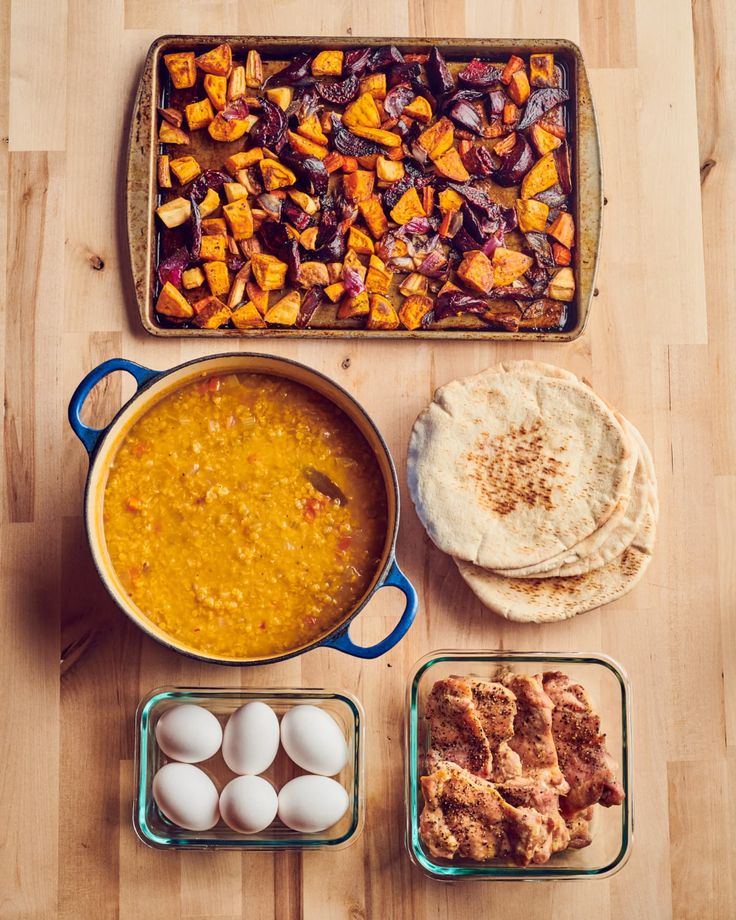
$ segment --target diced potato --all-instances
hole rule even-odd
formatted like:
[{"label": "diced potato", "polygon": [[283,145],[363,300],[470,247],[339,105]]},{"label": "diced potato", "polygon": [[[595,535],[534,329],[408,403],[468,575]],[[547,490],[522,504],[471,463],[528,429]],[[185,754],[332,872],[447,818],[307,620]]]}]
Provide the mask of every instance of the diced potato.
[{"label": "diced potato", "polygon": [[247,91],[245,68],[242,66],[237,66],[233,68],[227,81],[227,86],[226,97],[228,102],[244,97]]},{"label": "diced potato", "polygon": [[297,133],[316,144],[326,147],[328,144],[328,137],[322,130],[319,118],[314,114],[303,121],[297,128]]},{"label": "diced potato", "polygon": [[220,197],[214,189],[208,189],[206,196],[199,205],[199,210],[201,218],[206,218],[220,207],[221,203]]},{"label": "diced potato", "polygon": [[554,185],[558,181],[558,176],[553,153],[548,153],[536,162],[523,179],[521,187],[521,197],[526,199],[531,198]]},{"label": "diced potato", "polygon": [[446,153],[434,160],[436,169],[439,174],[451,180],[462,182],[468,181],[470,176],[464,165],[456,148],[451,147]]},{"label": "diced potato", "polygon": [[163,120],[159,128],[158,140],[162,143],[177,145],[187,145],[191,142],[188,134],[183,130],[172,125]]},{"label": "diced potato", "polygon": [[164,55],[164,62],[173,84],[176,89],[187,89],[193,87],[196,82],[196,73],[195,56],[193,52],[181,52]]},{"label": "diced potato", "polygon": [[232,51],[229,43],[224,43],[195,58],[196,64],[205,73],[227,77],[230,71],[232,64]]},{"label": "diced potato", "polygon": [[573,216],[568,212],[561,211],[550,226],[547,232],[566,248],[569,249],[573,246],[575,229]]},{"label": "diced potato", "polygon": [[199,267],[195,267],[184,271],[182,275],[182,286],[187,290],[191,290],[201,286],[205,283],[205,277],[203,272]]},{"label": "diced potato", "polygon": [[316,249],[316,239],[319,231],[317,226],[309,227],[303,231],[300,235],[299,241],[301,246],[306,249],[312,251]]},{"label": "diced potato", "polygon": [[193,316],[194,310],[181,292],[170,282],[166,282],[161,290],[156,303],[156,311],[164,315],[180,318],[189,318]]},{"label": "diced potato", "polygon": [[343,297],[337,312],[338,319],[345,319],[360,316],[368,315],[370,311],[369,299],[367,290],[362,292],[353,297],[347,296]]},{"label": "diced potato", "polygon": [[374,97],[368,92],[364,92],[353,102],[348,105],[345,109],[342,119],[344,125],[352,129],[356,127],[365,127],[380,128],[381,120],[380,115]]},{"label": "diced potato", "polygon": [[378,239],[384,235],[388,230],[388,222],[379,199],[374,196],[367,200],[359,202],[358,206],[365,222],[374,238]]},{"label": "diced potato", "polygon": [[255,280],[259,287],[265,291],[276,290],[283,288],[286,278],[287,265],[273,255],[262,253],[255,253],[252,258],[251,265]]},{"label": "diced potato", "polygon": [[327,151],[325,147],[300,134],[288,131],[288,139],[292,148],[298,153],[317,158],[321,160],[327,156]]},{"label": "diced potato", "polygon": [[360,94],[368,93],[376,99],[382,100],[386,97],[387,91],[386,74],[382,72],[366,75],[360,79]]},{"label": "diced potato", "polygon": [[412,187],[405,192],[391,211],[391,218],[397,223],[402,225],[408,223],[413,217],[422,217],[427,216],[417,193],[416,189]]},{"label": "diced potato", "polygon": [[553,258],[556,265],[566,266],[571,264],[571,253],[569,249],[563,245],[555,241],[552,245]]},{"label": "diced potato", "polygon": [[251,281],[246,283],[246,292],[251,301],[256,307],[261,315],[265,315],[268,309],[269,293],[260,287],[256,282]]},{"label": "diced potato", "polygon": [[247,198],[241,198],[223,207],[223,212],[233,236],[237,240],[246,240],[252,237],[254,232],[253,217]]},{"label": "diced potato", "polygon": [[201,328],[212,329],[219,328],[229,321],[231,317],[231,309],[217,297],[213,296],[208,296],[192,305],[195,313],[194,324]]},{"label": "diced potato", "polygon": [[524,233],[532,231],[545,232],[549,211],[548,205],[535,199],[516,199],[516,207],[519,229]]},{"label": "diced potato", "polygon": [[268,99],[286,112],[292,101],[294,92],[293,87],[287,86],[281,87],[267,88],[265,92]]},{"label": "diced potato", "polygon": [[156,213],[167,228],[174,228],[180,226],[190,219],[191,213],[191,206],[190,201],[181,197],[177,197],[163,204],[156,209]]},{"label": "diced potato", "polygon": [[245,76],[246,86],[252,89],[260,89],[263,83],[263,67],[261,55],[257,50],[251,49],[247,54],[245,70]]},{"label": "diced potato", "polygon": [[231,175],[235,176],[239,170],[248,168],[263,159],[263,152],[261,148],[257,147],[250,150],[237,153],[225,160],[225,167]]},{"label": "diced potato", "polygon": [[485,254],[478,250],[472,250],[465,253],[463,260],[457,270],[458,276],[466,287],[483,294],[489,293],[494,282],[494,271],[491,262]]},{"label": "diced potato", "polygon": [[399,318],[404,327],[410,330],[415,330],[420,328],[423,317],[433,308],[433,299],[427,296],[419,294],[415,294],[405,298],[399,311]]},{"label": "diced potato", "polygon": [[390,148],[397,148],[401,146],[402,140],[398,134],[380,128],[366,127],[357,125],[351,128],[352,132],[358,136]]},{"label": "diced potato", "polygon": [[288,168],[275,159],[265,158],[259,161],[259,165],[265,188],[270,191],[291,186],[296,182],[296,175]]},{"label": "diced potato", "polygon": [[448,188],[439,192],[439,205],[440,211],[457,211],[462,207],[464,200],[462,196],[453,189]]},{"label": "diced potato", "polygon": [[208,132],[212,139],[219,142],[230,143],[239,139],[247,133],[255,120],[254,115],[244,119],[239,119],[225,120],[219,112],[208,126]]},{"label": "diced potato", "polygon": [[414,118],[424,124],[428,124],[431,120],[433,116],[433,112],[429,101],[423,96],[416,96],[403,110],[404,115]]},{"label": "diced potato", "polygon": [[371,293],[387,294],[393,278],[393,273],[377,255],[373,254],[370,257],[368,270],[365,281],[367,290]]},{"label": "diced potato", "polygon": [[343,176],[343,190],[346,198],[351,201],[358,202],[369,199],[373,193],[375,178],[375,173],[364,170],[356,170],[356,172]]},{"label": "diced potato", "polygon": [[292,189],[288,189],[287,194],[290,199],[309,215],[313,215],[317,212],[318,208],[317,202],[310,196],[304,192]]},{"label": "diced potato", "polygon": [[550,53],[539,53],[530,55],[530,81],[532,86],[537,87],[551,87],[556,85],[554,65],[554,56]]},{"label": "diced potato", "polygon": [[373,293],[369,298],[369,304],[370,310],[366,326],[367,329],[381,330],[392,330],[397,329],[400,323],[399,318],[391,302],[384,295],[377,293]]},{"label": "diced potato", "polygon": [[302,262],[299,271],[299,282],[304,287],[310,287],[316,285],[323,287],[329,285],[329,277],[327,268],[325,264],[321,262],[314,261],[312,262]]},{"label": "diced potato", "polygon": [[197,161],[191,156],[183,156],[170,161],[170,167],[180,184],[184,185],[190,182],[201,173],[201,169]]},{"label": "diced potato", "polygon": [[313,60],[311,65],[312,75],[316,77],[323,76],[338,76],[342,74],[344,54],[341,50],[326,50],[317,54]]},{"label": "diced potato", "polygon": [[240,183],[235,182],[231,183],[224,183],[223,186],[228,203],[231,203],[242,198],[246,198],[248,194],[247,190]]},{"label": "diced potato", "polygon": [[557,137],[544,129],[544,128],[536,122],[529,130],[532,142],[538,153],[542,156],[560,147],[562,143],[562,139]]},{"label": "diced potato", "polygon": [[206,74],[203,81],[203,85],[205,92],[213,107],[217,111],[221,111],[225,108],[227,101],[227,88],[228,82],[226,77],[222,76],[217,76],[210,74]]},{"label": "diced potato", "polygon": [[331,302],[336,303],[344,296],[346,288],[342,281],[337,281],[324,288],[324,292]]},{"label": "diced potato", "polygon": [[559,269],[550,281],[549,286],[549,295],[552,299],[560,301],[569,302],[573,300],[575,291],[575,282],[572,269],[568,267],[564,267]]},{"label": "diced potato", "polygon": [[525,65],[523,59],[515,55],[511,55],[501,74],[501,82],[508,86],[514,73],[524,69]]},{"label": "diced potato", "polygon": [[[212,261],[204,264],[204,272],[212,295],[218,297],[227,293],[230,288],[230,283],[228,269],[224,261]],[[220,237],[209,237],[206,239],[218,240],[223,239]]]},{"label": "diced potato", "polygon": [[521,106],[525,104],[530,94],[530,87],[528,78],[525,70],[518,70],[512,76],[507,91],[509,96],[517,106]]},{"label": "diced potato", "polygon": [[233,324],[236,328],[241,329],[266,328],[266,323],[256,307],[252,302],[247,302],[233,311],[231,318]]},{"label": "diced potato", "polygon": [[283,297],[272,306],[266,313],[264,318],[267,323],[284,326],[293,326],[297,318],[301,304],[301,297],[298,291],[292,291]]},{"label": "diced potato", "polygon": [[353,225],[349,228],[347,244],[348,248],[360,254],[373,254],[375,250],[374,244],[371,238],[365,233]]},{"label": "diced potato", "polygon": [[214,261],[225,262],[227,254],[227,237],[211,235],[203,235],[201,240],[200,259],[204,262]]},{"label": "diced potato", "polygon": [[491,262],[493,269],[493,283],[497,286],[509,285],[522,276],[533,265],[533,259],[524,253],[499,246],[494,252]]},{"label": "diced potato", "polygon": [[376,173],[379,180],[392,183],[403,178],[405,170],[402,161],[394,161],[379,155],[376,159]]},{"label": "diced potato", "polygon": [[185,112],[188,125],[191,131],[207,128],[213,120],[215,115],[212,105],[208,98],[191,103],[185,106]]},{"label": "diced potato", "polygon": [[423,131],[419,136],[418,141],[421,147],[426,150],[430,158],[434,160],[448,151],[452,145],[454,140],[454,127],[452,123],[449,119],[443,116],[433,125]]},{"label": "diced potato", "polygon": [[426,294],[428,291],[428,278],[416,272],[413,272],[405,277],[399,288],[400,293],[405,296],[409,296],[415,294]]},{"label": "diced potato", "polygon": [[166,155],[159,155],[157,162],[157,174],[158,184],[160,188],[172,188],[170,165],[170,158]]}]

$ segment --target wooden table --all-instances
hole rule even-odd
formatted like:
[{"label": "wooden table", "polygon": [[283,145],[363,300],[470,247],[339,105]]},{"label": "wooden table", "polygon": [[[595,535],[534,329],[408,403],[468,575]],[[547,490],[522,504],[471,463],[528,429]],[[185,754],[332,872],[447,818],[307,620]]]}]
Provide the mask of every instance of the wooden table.
[{"label": "wooden table", "polygon": [[[268,918],[446,918],[465,917],[726,918],[736,916],[733,828],[736,817],[736,566],[736,417],[731,399],[736,383],[735,122],[734,3],[680,0],[408,0],[183,3],[179,0],[6,0],[1,7],[2,228],[7,256],[0,358],[4,368],[0,647],[4,709],[0,723],[0,915],[4,918]],[[149,338],[138,327],[128,274],[122,189],[128,115],[144,52],[156,35],[178,31],[249,34],[560,36],[580,42],[590,71],[601,126],[607,199],[599,288],[588,333],[570,346],[242,341],[239,346],[295,357],[329,374],[355,393],[380,424],[403,474],[406,439],[415,416],[439,384],[513,356],[552,361],[584,375],[639,426],[655,452],[662,508],[657,554],[643,584],[618,603],[563,624],[523,627],[486,613],[461,582],[451,561],[431,546],[406,500],[397,556],[421,592],[421,612],[411,633],[391,654],[363,666],[336,652],[317,652],[280,666],[236,671],[194,663],[164,650],[127,623],[101,589],[89,560],[79,512],[87,459],[64,421],[67,399],[83,373],[102,360],[120,354],[161,369],[219,347]],[[425,879],[410,865],[403,846],[402,723],[407,673],[417,657],[441,647],[604,651],[625,664],[633,682],[636,834],[632,859],[608,882],[445,886]],[[138,844],[131,827],[133,716],[140,695],[158,684],[344,686],[363,698],[368,720],[367,821],[361,841],[342,852],[292,855],[157,852]],[[377,600],[354,628],[366,644],[386,634],[395,618],[398,596]],[[108,419],[127,391],[115,377],[97,395],[94,416]],[[59,678],[60,646],[70,666]]]}]

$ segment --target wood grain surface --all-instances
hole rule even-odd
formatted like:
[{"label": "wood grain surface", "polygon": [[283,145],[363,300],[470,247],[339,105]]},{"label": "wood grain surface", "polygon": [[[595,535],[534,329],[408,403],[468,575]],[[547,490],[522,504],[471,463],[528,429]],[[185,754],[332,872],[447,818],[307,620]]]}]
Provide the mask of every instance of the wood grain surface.
[{"label": "wood grain surface", "polygon": [[[736,107],[736,6],[732,0],[376,0],[358,2],[205,0],[3,0],[0,6],[0,230],[5,258],[0,280],[4,414],[0,438],[0,691],[0,917],[79,920],[231,920],[491,918],[732,918],[736,916],[733,828],[736,821],[736,429],[736,251]],[[569,622],[540,626],[511,625],[482,610],[448,559],[430,545],[408,501],[404,505],[397,558],[421,591],[421,611],[410,635],[387,657],[363,665],[336,652],[319,651],[279,666],[239,670],[194,663],[163,649],[137,631],[114,609],[92,570],[80,516],[86,457],[64,421],[66,402],[78,380],[99,361],[119,354],[161,369],[207,351],[254,348],[248,340],[218,346],[148,338],[137,325],[126,254],[122,170],[131,102],[146,49],[155,36],[176,31],[249,34],[436,35],[562,37],[580,42],[590,73],[600,121],[607,201],[597,297],[587,335],[571,345],[436,343],[257,342],[257,348],[299,359],[330,375],[356,394],[382,427],[403,478],[407,437],[415,416],[438,385],[507,357],[550,360],[583,375],[639,427],[654,450],[663,508],[657,553],[643,584],[625,599]],[[404,852],[402,725],[407,674],[417,657],[442,647],[604,651],[624,663],[633,684],[635,842],[630,863],[610,881],[441,885],[418,874]],[[368,721],[367,827],[357,844],[339,853],[290,854],[174,853],[149,850],[136,840],[131,825],[134,712],[139,698],[157,684],[346,687],[362,697]],[[355,638],[367,644],[384,636],[396,619],[399,597],[377,598],[354,626]],[[129,381],[112,377],[96,394],[88,417],[104,422],[130,392]]]}]

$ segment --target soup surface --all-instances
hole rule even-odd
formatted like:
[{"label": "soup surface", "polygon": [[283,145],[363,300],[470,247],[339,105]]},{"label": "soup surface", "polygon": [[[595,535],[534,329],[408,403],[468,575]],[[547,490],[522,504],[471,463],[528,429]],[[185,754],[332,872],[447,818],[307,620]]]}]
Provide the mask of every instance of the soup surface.
[{"label": "soup surface", "polygon": [[109,473],[104,500],[104,531],[110,559],[129,596],[147,617],[170,635],[203,653],[236,658],[268,656],[296,649],[329,632],[362,597],[378,568],[386,537],[387,505],[384,482],[372,450],[353,422],[331,402],[309,388],[282,378],[258,374],[206,376],[167,395],[135,423],[121,444]]}]

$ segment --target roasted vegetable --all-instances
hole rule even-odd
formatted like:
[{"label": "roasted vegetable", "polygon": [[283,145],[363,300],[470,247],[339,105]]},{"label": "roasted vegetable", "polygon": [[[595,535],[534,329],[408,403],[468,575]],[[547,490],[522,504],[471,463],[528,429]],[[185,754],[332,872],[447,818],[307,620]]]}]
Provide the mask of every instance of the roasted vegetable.
[{"label": "roasted vegetable", "polygon": [[532,86],[537,87],[551,87],[555,85],[554,56],[550,53],[539,53],[530,55],[530,81]]},{"label": "roasted vegetable", "polygon": [[191,155],[172,159],[169,164],[171,171],[176,177],[179,183],[183,185],[187,184],[197,177],[200,173],[201,169],[197,161]]},{"label": "roasted vegetable", "polygon": [[231,314],[230,308],[218,298],[214,296],[208,296],[196,302],[192,305],[195,315],[193,321],[195,325],[201,328],[213,329],[218,328],[224,325],[230,320]]},{"label": "roasted vegetable", "polygon": [[555,163],[554,154],[550,153],[539,159],[525,175],[521,187],[521,198],[531,198],[551,187],[557,182],[558,176]]},{"label": "roasted vegetable", "polygon": [[[181,278],[181,285],[186,290],[192,290],[202,286],[205,282],[205,276],[203,271],[198,266],[189,270],[183,271]],[[186,252],[188,260],[188,252],[184,250]],[[161,270],[159,267],[159,275]]]},{"label": "roasted vegetable", "polygon": [[339,76],[342,72],[344,55],[342,51],[336,50],[327,50],[318,53],[311,63],[311,67],[312,75],[316,77],[325,76]]},{"label": "roasted vegetable", "polygon": [[489,63],[483,62],[475,57],[458,75],[461,82],[474,87],[484,88],[489,87],[499,82],[501,78],[501,70]]},{"label": "roasted vegetable", "polygon": [[253,145],[268,147],[277,151],[285,138],[288,123],[285,113],[279,106],[264,98],[262,102],[262,108],[259,120],[253,126],[250,131],[250,140]]},{"label": "roasted vegetable", "polygon": [[229,74],[232,64],[232,51],[229,44],[223,43],[196,58],[196,63],[200,70],[206,73],[225,77]]},{"label": "roasted vegetable", "polygon": [[493,254],[491,262],[493,269],[493,282],[494,286],[508,285],[522,276],[532,265],[532,258],[523,253],[498,246]]},{"label": "roasted vegetable", "polygon": [[574,241],[574,221],[572,216],[569,212],[561,211],[547,230],[548,234],[553,237],[561,244],[569,250],[572,246]]},{"label": "roasted vegetable", "polygon": [[243,198],[223,207],[223,212],[230,228],[231,233],[236,240],[246,240],[252,237],[254,228],[253,223],[253,216],[247,198]]},{"label": "roasted vegetable", "polygon": [[330,103],[336,105],[344,105],[355,99],[359,91],[360,83],[356,75],[352,75],[341,81],[332,82],[320,81],[316,83],[316,90],[321,98]]},{"label": "roasted vegetable", "polygon": [[573,300],[575,291],[575,281],[572,269],[568,267],[564,267],[559,269],[551,279],[549,285],[549,296],[555,300],[568,302]]},{"label": "roasted vegetable", "polygon": [[314,286],[307,291],[301,300],[300,308],[295,321],[295,325],[299,328],[304,328],[308,326],[311,321],[313,316],[323,299],[323,291],[322,287]]},{"label": "roasted vegetable", "polygon": [[388,298],[379,293],[372,293],[369,298],[369,313],[366,325],[366,329],[381,330],[392,330],[397,329],[400,324],[399,318],[393,306]]},{"label": "roasted vegetable", "polygon": [[523,329],[558,329],[564,327],[566,316],[564,303],[548,298],[542,298],[533,302],[523,310],[519,326]]},{"label": "roasted vegetable", "polygon": [[193,52],[181,52],[164,55],[164,62],[168,71],[174,87],[178,89],[186,89],[194,87],[196,80],[196,71],[195,56]]},{"label": "roasted vegetable", "polygon": [[425,69],[430,88],[436,95],[447,93],[452,91],[454,87],[454,81],[444,58],[436,46],[433,46],[429,54],[427,61],[425,65]]},{"label": "roasted vegetable", "polygon": [[494,271],[491,262],[485,254],[477,249],[467,252],[457,271],[458,276],[467,287],[484,294],[489,292],[494,282]]},{"label": "roasted vegetable", "polygon": [[569,96],[568,92],[561,88],[548,87],[536,90],[529,96],[523,115],[518,125],[519,130],[527,128],[537,121],[551,109],[557,105],[568,100]]},{"label": "roasted vegetable", "polygon": [[415,217],[425,217],[426,214],[418,195],[416,189],[412,187],[403,194],[397,203],[391,210],[391,216],[394,221],[399,224],[406,224]]},{"label": "roasted vegetable", "polygon": [[425,130],[419,135],[418,142],[420,146],[426,151],[430,159],[434,160],[441,156],[449,150],[453,143],[454,137],[454,129],[452,124],[447,118],[443,116],[433,125]]},{"label": "roasted vegetable", "polygon": [[399,318],[402,324],[409,330],[415,330],[421,328],[423,317],[432,310],[433,305],[433,301],[430,297],[420,294],[416,294],[405,298],[399,311]]},{"label": "roasted vegetable", "polygon": [[523,134],[517,133],[515,143],[511,151],[501,158],[501,165],[493,174],[494,181],[503,186],[513,186],[522,181],[534,164],[534,158],[531,148]]},{"label": "roasted vegetable", "polygon": [[534,199],[517,199],[516,204],[516,208],[519,228],[522,232],[537,231],[544,232],[545,230],[549,213],[549,207],[544,203]]},{"label": "roasted vegetable", "polygon": [[562,140],[544,129],[538,122],[529,128],[529,135],[538,153],[542,156],[557,148],[562,144]]},{"label": "roasted vegetable", "polygon": [[256,306],[251,302],[246,302],[232,312],[231,320],[235,328],[244,330],[258,328],[265,328],[267,324]]},{"label": "roasted vegetable", "polygon": [[181,197],[178,197],[170,200],[157,208],[155,212],[168,229],[180,226],[188,221],[191,215],[191,206],[190,201]]},{"label": "roasted vegetable", "polygon": [[194,316],[194,310],[180,291],[170,282],[166,282],[163,286],[157,299],[156,306],[156,311],[166,316],[185,319]]}]

